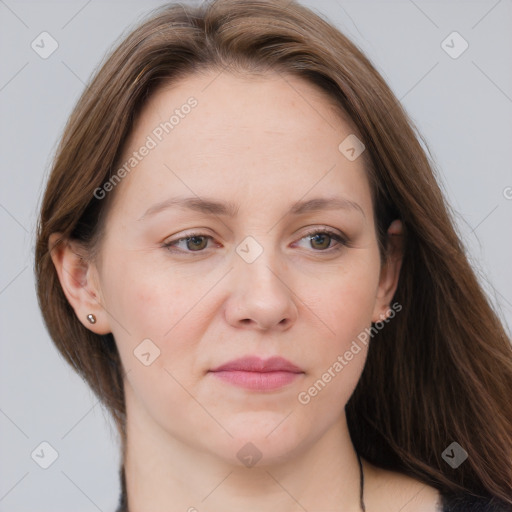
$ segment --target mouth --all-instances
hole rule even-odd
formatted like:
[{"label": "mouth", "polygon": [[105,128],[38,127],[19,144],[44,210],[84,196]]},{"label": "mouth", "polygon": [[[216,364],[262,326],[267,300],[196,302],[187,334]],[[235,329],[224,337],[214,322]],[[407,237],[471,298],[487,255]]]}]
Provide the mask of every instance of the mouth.
[{"label": "mouth", "polygon": [[304,371],[284,358],[278,357],[274,357],[264,360],[258,357],[252,356],[234,360],[220,366],[209,371],[214,376],[232,385],[256,391],[270,391],[279,389],[291,383],[305,373]]}]

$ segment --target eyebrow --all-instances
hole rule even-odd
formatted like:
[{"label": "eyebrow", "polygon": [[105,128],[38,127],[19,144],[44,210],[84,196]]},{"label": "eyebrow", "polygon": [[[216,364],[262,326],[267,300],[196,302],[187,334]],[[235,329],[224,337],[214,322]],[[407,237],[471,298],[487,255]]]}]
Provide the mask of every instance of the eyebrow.
[{"label": "eyebrow", "polygon": [[[230,201],[226,202],[221,202],[210,198],[190,197],[174,197],[156,204],[152,206],[138,219],[139,221],[167,209],[175,208],[179,208],[191,210],[207,214],[211,214],[220,216],[235,217],[239,210],[239,205]],[[334,197],[328,197],[324,198],[315,198],[308,200],[297,201],[290,207],[289,214],[296,215],[326,210],[338,210],[359,211],[366,218],[365,214],[361,206],[357,203],[346,198]]]}]

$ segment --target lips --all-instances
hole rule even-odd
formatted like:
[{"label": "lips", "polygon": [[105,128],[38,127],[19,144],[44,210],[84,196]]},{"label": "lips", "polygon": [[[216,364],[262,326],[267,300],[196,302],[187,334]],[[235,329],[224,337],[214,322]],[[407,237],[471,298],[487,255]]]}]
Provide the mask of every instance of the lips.
[{"label": "lips", "polygon": [[305,372],[289,361],[281,357],[273,357],[264,360],[258,357],[251,356],[233,360],[209,371],[213,375],[233,385],[249,389],[261,391],[268,391],[281,388],[289,384]]},{"label": "lips", "polygon": [[250,356],[252,357],[245,357],[233,360],[210,371],[214,372],[225,371],[240,371],[266,373],[279,371],[295,373],[304,373],[301,369],[287,360],[281,357],[274,357],[264,360],[258,357]]}]

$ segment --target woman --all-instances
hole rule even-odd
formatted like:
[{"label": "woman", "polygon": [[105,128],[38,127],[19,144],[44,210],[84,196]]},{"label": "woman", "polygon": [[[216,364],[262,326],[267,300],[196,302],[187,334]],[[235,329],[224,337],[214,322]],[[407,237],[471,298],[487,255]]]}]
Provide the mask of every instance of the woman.
[{"label": "woman", "polygon": [[51,336],[64,357],[82,375],[114,416],[122,442],[120,511],[200,510],[503,511],[512,508],[512,353],[510,341],[474,276],[431,168],[403,109],[372,65],[337,29],[295,2],[217,0],[200,7],[166,5],[127,37],[100,69],[78,103],[65,130],[43,200],[36,248],[36,269],[40,305]]}]

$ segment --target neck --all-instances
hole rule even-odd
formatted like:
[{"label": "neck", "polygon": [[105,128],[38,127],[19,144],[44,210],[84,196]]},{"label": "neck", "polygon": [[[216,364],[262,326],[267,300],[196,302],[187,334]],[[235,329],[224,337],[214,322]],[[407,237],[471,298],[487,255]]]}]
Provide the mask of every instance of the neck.
[{"label": "neck", "polygon": [[233,464],[218,455],[200,450],[181,441],[163,430],[136,407],[128,417],[125,469],[129,512],[142,512],[148,510],[164,510],[198,512],[222,511],[227,512],[271,510],[275,512],[291,512],[301,509],[360,512],[360,472],[358,459],[351,442],[344,412],[320,438],[281,461],[263,466],[257,465],[251,468]]}]

